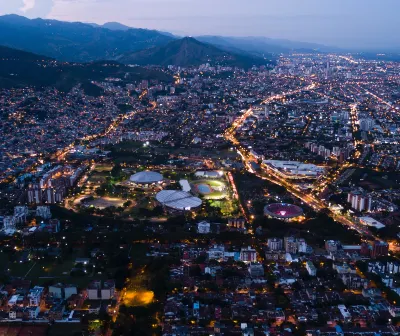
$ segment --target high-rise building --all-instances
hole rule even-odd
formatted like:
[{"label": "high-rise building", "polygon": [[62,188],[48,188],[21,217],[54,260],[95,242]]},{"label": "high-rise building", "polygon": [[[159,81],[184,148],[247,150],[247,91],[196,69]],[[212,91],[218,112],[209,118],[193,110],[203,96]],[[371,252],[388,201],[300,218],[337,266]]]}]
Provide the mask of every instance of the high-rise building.
[{"label": "high-rise building", "polygon": [[26,219],[29,213],[28,208],[27,206],[15,206],[14,209],[14,216],[18,224],[19,222],[20,224],[26,222]]},{"label": "high-rise building", "polygon": [[232,218],[228,219],[228,225],[231,227],[243,229],[245,228],[245,219],[243,218]]},{"label": "high-rise building", "polygon": [[360,129],[361,131],[365,131],[367,132],[371,130],[375,125],[375,123],[373,119],[369,118],[364,118],[366,119],[361,119],[359,122]]},{"label": "high-rise building", "polygon": [[300,238],[302,239],[297,239],[297,244],[299,254],[300,253],[307,253],[307,244],[305,240],[305,239]]},{"label": "high-rise building", "polygon": [[387,256],[389,251],[389,247],[388,243],[381,241],[374,241],[372,246],[371,257],[374,258],[382,256]]},{"label": "high-rise building", "polygon": [[240,252],[240,260],[244,262],[256,262],[257,260],[257,254],[256,250],[252,248],[250,246],[246,248],[242,248]]},{"label": "high-rise building", "polygon": [[38,217],[42,217],[44,219],[50,219],[52,215],[51,214],[50,207],[48,206],[38,206],[36,210],[36,216]]},{"label": "high-rise building", "polygon": [[330,71],[330,63],[328,59],[326,66],[326,70],[325,77],[327,79],[329,79]]},{"label": "high-rise building", "polygon": [[285,251],[288,253],[297,253],[298,251],[298,247],[296,239],[293,237],[285,237],[284,239]]},{"label": "high-rise building", "polygon": [[55,189],[51,187],[50,188],[46,188],[44,192],[44,199],[46,203],[50,204],[54,204],[56,202],[55,195]]},{"label": "high-rise building", "polygon": [[33,203],[38,204],[42,203],[42,198],[43,194],[41,189],[33,187],[34,188],[29,188],[27,192],[28,203]]},{"label": "high-rise building", "polygon": [[4,230],[15,230],[16,228],[16,218],[13,216],[5,216],[3,220],[3,226]]},{"label": "high-rise building", "polygon": [[347,202],[351,204],[352,208],[358,211],[366,211],[370,212],[372,207],[372,197],[361,191],[353,191],[348,194]]},{"label": "high-rise building", "polygon": [[279,251],[283,250],[283,243],[282,239],[276,238],[269,238],[267,242],[268,246],[268,249],[271,251]]}]

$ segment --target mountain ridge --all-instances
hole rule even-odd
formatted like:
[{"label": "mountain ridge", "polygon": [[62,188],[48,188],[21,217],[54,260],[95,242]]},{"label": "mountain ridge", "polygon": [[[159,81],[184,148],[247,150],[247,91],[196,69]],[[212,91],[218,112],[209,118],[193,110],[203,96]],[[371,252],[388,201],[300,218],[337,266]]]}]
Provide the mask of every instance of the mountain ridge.
[{"label": "mountain ridge", "polygon": [[60,62],[44,56],[2,46],[0,46],[0,88],[6,88],[34,86],[35,87],[54,87],[62,91],[68,91],[74,86],[78,84],[87,84],[91,81],[103,81],[106,77],[120,78],[121,81],[133,81],[145,79],[157,79],[168,82],[172,81],[172,76],[168,75],[161,71],[154,70],[141,67],[129,67],[114,61],[98,61],[87,63],[76,63]]},{"label": "mountain ridge", "polygon": [[125,31],[119,30],[113,30],[102,28],[79,22],[67,22],[54,20],[32,19],[32,20],[16,15],[8,15],[4,16],[0,16],[0,45],[4,45],[12,48],[23,50],[43,55],[65,61],[85,62],[106,59],[111,59],[125,52],[134,51],[166,44],[172,40],[173,38],[152,30],[133,28]]},{"label": "mountain ridge", "polygon": [[173,65],[186,67],[189,66],[197,66],[201,64],[208,63],[224,65],[237,66],[248,68],[254,65],[268,64],[264,59],[231,53],[220,49],[213,45],[201,42],[192,37],[185,37],[181,39],[172,41],[167,44],[168,45],[143,50],[136,52],[123,54],[115,59],[125,64],[133,64],[144,65],[153,64],[162,66]]}]

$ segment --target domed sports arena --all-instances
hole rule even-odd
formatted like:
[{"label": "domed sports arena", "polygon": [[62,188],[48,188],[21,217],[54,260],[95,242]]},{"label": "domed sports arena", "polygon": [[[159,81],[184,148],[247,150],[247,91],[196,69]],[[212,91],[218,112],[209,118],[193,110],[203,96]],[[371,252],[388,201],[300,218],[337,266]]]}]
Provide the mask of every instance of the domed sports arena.
[{"label": "domed sports arena", "polygon": [[201,206],[202,202],[200,199],[187,192],[176,190],[163,190],[156,194],[156,200],[166,207],[175,210],[184,211],[188,211],[193,210]]},{"label": "domed sports arena", "polygon": [[158,183],[163,181],[163,177],[160,173],[151,171],[142,171],[135,174],[130,177],[130,182],[137,184],[147,184]]},{"label": "domed sports arena", "polygon": [[292,204],[280,203],[271,203],[273,204],[269,204],[264,207],[264,214],[267,216],[274,218],[289,220],[300,216],[303,215],[303,209],[298,206]]}]

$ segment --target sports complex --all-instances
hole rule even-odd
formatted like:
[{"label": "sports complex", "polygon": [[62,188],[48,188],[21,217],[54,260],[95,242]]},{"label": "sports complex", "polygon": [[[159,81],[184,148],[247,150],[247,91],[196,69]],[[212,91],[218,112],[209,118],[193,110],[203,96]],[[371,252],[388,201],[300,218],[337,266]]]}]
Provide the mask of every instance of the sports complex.
[{"label": "sports complex", "polygon": [[152,171],[142,171],[130,176],[129,181],[134,184],[139,185],[154,184],[163,182],[163,177],[160,173]]},{"label": "sports complex", "polygon": [[200,207],[202,203],[202,200],[194,196],[188,192],[183,191],[179,190],[163,190],[156,194],[156,199],[160,204],[166,208],[171,210],[184,211],[189,211],[194,210]]},{"label": "sports complex", "polygon": [[222,199],[226,197],[227,196],[226,189],[226,185],[223,181],[219,180],[193,180],[195,181],[191,181],[191,184],[193,193],[203,196],[206,199]]},{"label": "sports complex", "polygon": [[269,204],[264,207],[264,214],[269,217],[274,218],[286,220],[292,220],[299,217],[303,215],[303,209],[298,206],[292,204],[282,203],[271,203],[273,204]]}]

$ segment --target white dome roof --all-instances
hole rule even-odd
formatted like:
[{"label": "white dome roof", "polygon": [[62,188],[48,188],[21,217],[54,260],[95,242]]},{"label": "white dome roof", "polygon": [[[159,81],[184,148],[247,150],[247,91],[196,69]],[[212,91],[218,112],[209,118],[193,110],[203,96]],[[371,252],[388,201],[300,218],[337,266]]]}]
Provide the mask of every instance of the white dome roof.
[{"label": "white dome roof", "polygon": [[135,174],[130,177],[130,181],[135,183],[142,184],[146,184],[159,182],[163,180],[163,176],[161,174],[157,172],[147,171],[142,171]]},{"label": "white dome roof", "polygon": [[176,190],[162,190],[156,195],[156,199],[165,206],[178,210],[189,210],[199,207],[202,203],[201,199],[193,196],[187,192]]}]

